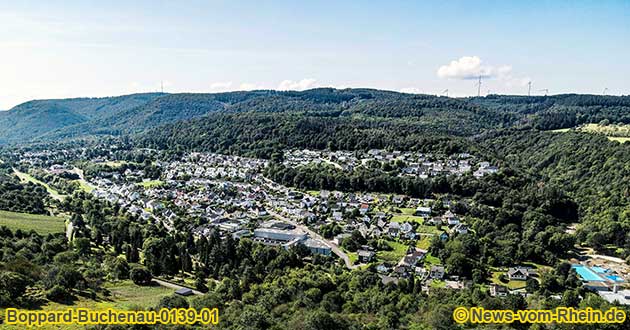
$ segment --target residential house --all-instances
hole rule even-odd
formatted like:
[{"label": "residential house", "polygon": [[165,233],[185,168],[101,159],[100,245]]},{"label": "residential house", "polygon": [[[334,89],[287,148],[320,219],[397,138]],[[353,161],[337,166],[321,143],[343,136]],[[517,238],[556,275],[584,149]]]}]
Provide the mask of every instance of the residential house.
[{"label": "residential house", "polygon": [[371,251],[362,249],[357,251],[358,256],[358,260],[363,263],[367,263],[373,261],[376,254],[374,251]]},{"label": "residential house", "polygon": [[511,280],[527,280],[527,279],[530,275],[529,269],[524,267],[513,267],[508,269],[507,275],[510,281]]},{"label": "residential house", "polygon": [[448,225],[456,225],[460,223],[459,218],[453,213],[449,210],[447,211],[446,211],[442,217],[443,222]]},{"label": "residential house", "polygon": [[490,295],[494,297],[504,297],[508,295],[509,293],[509,291],[507,287],[501,285],[493,284],[491,285],[490,286]]},{"label": "residential house", "polygon": [[416,208],[415,215],[418,216],[424,217],[426,218],[431,216],[432,209],[430,208],[432,207],[426,207],[420,206]]},{"label": "residential house", "polygon": [[434,279],[440,280],[444,278],[445,272],[445,268],[442,266],[432,266],[429,273],[429,278]]},{"label": "residential house", "polygon": [[466,224],[460,223],[456,225],[451,229],[451,233],[463,234],[467,234],[468,232],[468,227]]}]

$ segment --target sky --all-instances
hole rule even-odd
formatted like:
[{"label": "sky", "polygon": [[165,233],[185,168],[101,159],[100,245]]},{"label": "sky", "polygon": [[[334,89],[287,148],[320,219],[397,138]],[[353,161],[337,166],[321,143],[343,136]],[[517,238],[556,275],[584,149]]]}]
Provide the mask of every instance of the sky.
[{"label": "sky", "polygon": [[482,77],[481,94],[527,94],[530,81],[532,94],[587,93],[630,95],[630,1],[368,1],[262,1],[157,1],[18,1],[0,0],[0,109],[8,109],[27,100],[91,96],[97,97],[156,91],[163,85],[165,92],[216,92],[259,89],[299,90],[318,87],[361,87],[430,94],[457,96],[477,95],[478,78]]}]

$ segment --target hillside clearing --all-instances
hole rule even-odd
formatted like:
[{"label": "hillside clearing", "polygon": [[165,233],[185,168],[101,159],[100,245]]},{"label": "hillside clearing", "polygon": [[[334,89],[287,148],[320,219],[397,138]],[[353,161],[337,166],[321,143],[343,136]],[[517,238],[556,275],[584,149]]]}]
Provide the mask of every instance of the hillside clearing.
[{"label": "hillside clearing", "polygon": [[19,229],[23,231],[28,231],[33,230],[42,235],[46,235],[52,233],[61,233],[65,231],[65,218],[43,215],[37,215],[5,211],[0,211],[0,225],[5,226],[12,230],[16,230]]},{"label": "hillside clearing", "polygon": [[43,186],[48,192],[51,196],[53,198],[57,200],[61,200],[65,199],[66,196],[59,193],[54,189],[47,184],[37,179],[26,173],[21,172],[18,170],[14,168],[13,170],[16,176],[23,182],[30,182]]}]

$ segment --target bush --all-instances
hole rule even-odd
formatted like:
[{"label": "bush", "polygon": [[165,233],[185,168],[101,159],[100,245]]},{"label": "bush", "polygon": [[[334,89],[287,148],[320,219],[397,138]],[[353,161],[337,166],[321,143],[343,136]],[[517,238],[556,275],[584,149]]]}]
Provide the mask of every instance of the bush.
[{"label": "bush", "polygon": [[50,290],[46,291],[46,298],[52,301],[57,302],[63,302],[69,300],[71,297],[71,295],[63,286],[59,285],[54,285]]},{"label": "bush", "polygon": [[130,273],[130,277],[133,282],[138,285],[148,285],[150,284],[152,280],[152,276],[151,274],[146,268],[138,266],[134,266],[131,270]]},{"label": "bush", "polygon": [[177,308],[188,308],[189,306],[188,301],[184,298],[178,295],[174,294],[170,296],[165,296],[161,298],[157,306],[157,310],[164,308],[172,309]]}]

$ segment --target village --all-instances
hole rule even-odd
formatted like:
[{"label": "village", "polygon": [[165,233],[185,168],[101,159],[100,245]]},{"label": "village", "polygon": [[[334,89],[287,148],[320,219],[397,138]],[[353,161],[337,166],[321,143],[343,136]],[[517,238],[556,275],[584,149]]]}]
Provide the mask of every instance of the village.
[{"label": "village", "polygon": [[497,172],[499,168],[486,161],[480,160],[468,153],[463,153],[447,156],[405,151],[391,151],[376,149],[372,149],[366,152],[360,151],[327,151],[305,150],[287,150],[284,155],[284,164],[291,167],[313,164],[329,164],[347,172],[353,171],[360,167],[369,167],[373,164],[377,164],[379,168],[384,164],[393,164],[398,166],[398,176],[412,176],[424,179],[440,175],[461,175],[472,172],[475,177],[480,177]]},{"label": "village", "polygon": [[[196,236],[208,236],[215,228],[224,237],[230,236],[235,239],[247,237],[259,243],[287,248],[301,244],[314,254],[329,257],[335,255],[342,259],[347,268],[373,268],[385,284],[411,278],[423,283],[423,290],[434,288],[462,289],[471,285],[471,280],[448,275],[448,269],[428,251],[433,240],[447,241],[458,235],[475,235],[467,218],[457,213],[457,206],[469,202],[442,195],[439,199],[419,199],[401,195],[363,192],[317,191],[301,191],[278,184],[264,177],[262,173],[268,164],[267,160],[208,153],[189,153],[176,160],[154,162],[161,172],[160,179],[150,179],[142,169],[116,171],[115,167],[121,163],[102,157],[91,159],[90,163],[111,165],[114,169],[100,172],[84,180],[89,193],[119,206],[138,219],[158,223],[168,230],[190,231]],[[405,161],[400,175],[434,176],[439,175],[461,175],[474,170],[475,177],[497,172],[497,168],[464,153],[441,160],[429,155],[372,150],[358,156],[351,152],[328,152],[303,150],[286,152],[284,165],[299,166],[311,163],[324,162],[348,171],[371,161]],[[626,269],[615,270],[601,267],[588,267],[575,262],[573,266],[586,286],[598,292],[602,297],[630,304],[630,291],[618,289],[625,283]],[[527,294],[525,288],[528,280],[539,281],[537,266],[517,266],[493,270],[488,289],[490,295]],[[47,171],[58,174],[75,168],[61,162],[86,153],[68,151],[57,157],[47,154],[25,154],[22,162],[31,165],[49,166]],[[71,224],[67,238],[72,239]]]}]

